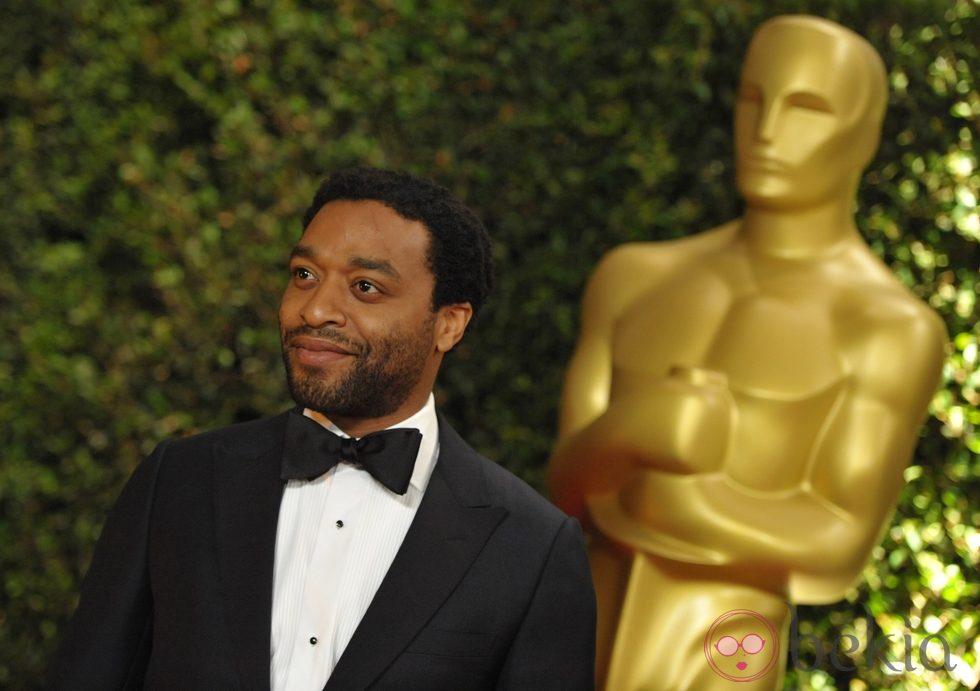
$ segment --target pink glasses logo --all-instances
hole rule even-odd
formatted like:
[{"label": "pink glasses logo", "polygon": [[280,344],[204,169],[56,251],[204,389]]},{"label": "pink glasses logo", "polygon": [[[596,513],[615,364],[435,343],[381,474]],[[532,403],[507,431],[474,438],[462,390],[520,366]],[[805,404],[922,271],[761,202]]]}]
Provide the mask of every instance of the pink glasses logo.
[{"label": "pink glasses logo", "polygon": [[712,670],[721,677],[736,682],[747,682],[756,680],[764,676],[773,669],[778,659],[779,641],[775,629],[765,617],[751,610],[738,609],[726,612],[715,620],[705,636],[704,643],[705,656]]}]

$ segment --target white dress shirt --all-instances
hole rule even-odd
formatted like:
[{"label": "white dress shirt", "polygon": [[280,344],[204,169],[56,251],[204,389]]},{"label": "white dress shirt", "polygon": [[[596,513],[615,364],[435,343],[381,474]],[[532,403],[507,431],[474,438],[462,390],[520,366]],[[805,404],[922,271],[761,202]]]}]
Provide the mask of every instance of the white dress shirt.
[{"label": "white dress shirt", "polygon": [[[284,490],[279,513],[275,555],[271,641],[271,691],[319,691],[326,683],[387,572],[413,520],[427,486],[438,455],[438,425],[431,393],[425,406],[414,415],[392,427],[419,429],[422,438],[409,488],[403,497],[388,490],[364,470],[343,462],[315,480],[289,480]],[[327,428],[340,435],[348,436],[331,423]]]}]

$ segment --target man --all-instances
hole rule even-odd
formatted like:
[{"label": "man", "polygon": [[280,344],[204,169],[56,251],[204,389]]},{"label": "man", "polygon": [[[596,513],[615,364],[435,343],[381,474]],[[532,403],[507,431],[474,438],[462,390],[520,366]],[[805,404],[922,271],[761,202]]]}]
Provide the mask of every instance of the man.
[{"label": "man", "polygon": [[594,597],[579,526],[503,469],[476,455],[435,411],[431,390],[443,356],[457,344],[493,285],[487,232],[470,210],[433,183],[390,171],[358,169],[332,175],[320,188],[305,218],[305,231],[289,262],[290,277],[280,309],[283,356],[296,409],[278,416],[161,444],[133,475],[105,527],[51,677],[52,689],[295,689],[356,690],[588,689],[593,685]]},{"label": "man", "polygon": [[[786,602],[825,603],[840,600],[858,577],[895,507],[920,425],[941,373],[945,335],[940,319],[895,278],[863,242],[852,218],[859,175],[875,153],[887,97],[887,79],[881,59],[864,39],[841,26],[815,17],[787,16],[768,20],[755,34],[746,57],[735,114],[736,182],[746,202],[745,216],[693,237],[665,243],[634,243],[616,249],[601,261],[585,293],[581,336],[566,378],[559,445],[552,459],[550,483],[557,505],[581,518],[592,535],[590,554],[599,603],[597,665],[601,686],[609,691],[703,691],[780,689],[785,654],[775,654],[790,625]],[[761,639],[746,648],[746,635]]]}]

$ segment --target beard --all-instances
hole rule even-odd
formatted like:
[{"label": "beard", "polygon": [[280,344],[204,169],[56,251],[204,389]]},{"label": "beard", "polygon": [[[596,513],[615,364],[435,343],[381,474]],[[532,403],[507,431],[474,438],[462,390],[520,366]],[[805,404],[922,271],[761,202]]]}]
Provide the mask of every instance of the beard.
[{"label": "beard", "polygon": [[[283,357],[289,390],[297,404],[328,417],[366,419],[379,418],[395,412],[407,399],[420,380],[433,348],[432,329],[435,317],[434,313],[413,333],[388,332],[371,343],[353,341],[332,327],[318,328],[303,326],[281,331]],[[321,369],[293,362],[289,345],[290,339],[301,335],[324,338],[352,352],[353,362],[339,378],[325,375]]]}]

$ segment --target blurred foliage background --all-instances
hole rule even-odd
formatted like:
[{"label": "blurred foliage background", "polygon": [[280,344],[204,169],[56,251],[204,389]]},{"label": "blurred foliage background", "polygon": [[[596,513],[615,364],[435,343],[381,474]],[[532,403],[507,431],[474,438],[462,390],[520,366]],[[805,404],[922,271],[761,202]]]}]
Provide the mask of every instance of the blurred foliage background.
[{"label": "blurred foliage background", "polygon": [[803,11],[833,19],[865,35],[886,59],[892,90],[882,146],[860,189],[859,226],[870,244],[905,283],[944,317],[951,338],[943,385],[935,397],[895,520],[857,587],[836,606],[800,608],[800,630],[829,648],[841,634],[892,635],[892,656],[903,668],[906,635],[915,647],[934,632],[948,641],[953,670],[890,670],[853,652],[853,673],[818,666],[789,673],[787,689],[958,689],[977,684],[980,535],[980,381],[976,295],[980,282],[977,147],[977,0],[768,0],[498,0],[205,1],[6,0],[0,9],[0,575],[0,688],[37,689],[109,506],[136,463],[161,439],[282,410],[290,404],[281,369],[275,316],[289,248],[301,232],[300,219],[321,175],[356,163],[401,168],[433,177],[466,199],[486,221],[494,237],[500,287],[480,322],[447,364],[437,392],[441,406],[472,443],[539,487],[552,440],[562,375],[576,336],[578,300],[589,272],[603,253],[624,241],[665,239],[699,232],[740,214],[733,183],[731,121],[739,65],[753,29],[769,16]]}]

